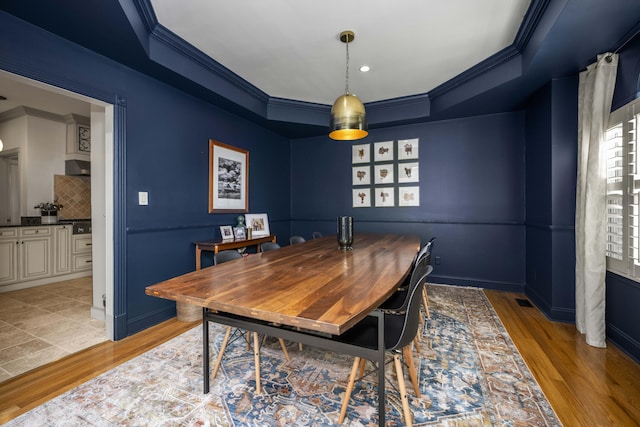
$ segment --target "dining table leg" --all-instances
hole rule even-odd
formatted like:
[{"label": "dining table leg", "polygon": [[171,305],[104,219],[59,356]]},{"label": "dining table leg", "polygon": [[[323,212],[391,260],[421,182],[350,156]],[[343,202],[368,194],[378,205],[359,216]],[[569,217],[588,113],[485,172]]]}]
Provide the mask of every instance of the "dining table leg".
[{"label": "dining table leg", "polygon": [[209,373],[209,326],[208,321],[206,317],[207,309],[203,307],[203,324],[202,326],[203,332],[203,382],[204,394],[208,394],[210,386],[209,381],[210,380]]},{"label": "dining table leg", "polygon": [[384,328],[384,313],[377,311],[376,314],[378,318],[378,392],[378,403],[379,425],[381,427],[385,426],[385,351]]}]

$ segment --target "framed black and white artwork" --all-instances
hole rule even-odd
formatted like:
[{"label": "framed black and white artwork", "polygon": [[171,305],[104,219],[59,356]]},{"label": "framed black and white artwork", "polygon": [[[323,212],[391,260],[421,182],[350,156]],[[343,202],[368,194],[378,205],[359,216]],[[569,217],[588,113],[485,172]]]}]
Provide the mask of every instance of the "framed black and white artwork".
[{"label": "framed black and white artwork", "polygon": [[220,212],[248,212],[248,184],[249,152],[214,140],[209,140],[209,213]]}]

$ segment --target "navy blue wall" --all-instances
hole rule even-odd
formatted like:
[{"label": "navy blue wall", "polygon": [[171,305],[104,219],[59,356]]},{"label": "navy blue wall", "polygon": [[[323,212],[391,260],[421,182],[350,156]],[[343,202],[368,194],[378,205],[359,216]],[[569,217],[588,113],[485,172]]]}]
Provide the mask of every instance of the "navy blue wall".
[{"label": "navy blue wall", "polygon": [[[424,243],[433,236],[437,238],[432,255],[441,262],[435,266],[430,281],[440,283],[465,284],[505,290],[522,291],[524,287],[525,255],[524,142],[524,113],[516,112],[415,125],[403,126],[371,131],[368,137],[355,143],[333,141],[325,137],[301,139],[292,142],[292,233],[309,237],[314,230],[335,235],[337,215],[350,215],[354,217],[356,236],[358,231],[381,232],[418,233]],[[420,207],[352,208],[351,149],[353,144],[371,143],[419,137]]]},{"label": "navy blue wall", "polygon": [[[251,212],[269,212],[272,231],[282,236],[289,236],[289,196],[290,170],[289,141],[254,124],[201,101],[173,88],[0,12],[0,68],[111,102],[117,99],[124,117],[117,124],[125,137],[120,141],[116,137],[117,152],[122,154],[115,166],[124,172],[117,179],[124,184],[124,194],[116,193],[116,199],[125,203],[115,208],[125,214],[121,221],[123,238],[116,250],[124,258],[121,275],[116,273],[116,290],[121,289],[123,295],[115,295],[121,308],[116,308],[116,338],[121,338],[174,315],[176,306],[173,302],[146,296],[144,290],[147,285],[194,270],[194,241],[219,237],[218,225],[235,224],[237,214],[208,214],[208,140],[212,138],[249,151],[249,208]],[[148,191],[150,206],[137,206],[137,191]]]},{"label": "navy blue wall", "polygon": [[[550,319],[575,322],[575,199],[577,144],[577,75],[551,81],[538,91],[529,101],[526,108],[526,175],[527,189],[526,266],[527,276],[525,293]],[[640,301],[640,283],[609,272],[606,278],[607,293],[606,316],[608,338],[636,360],[640,360],[640,313],[637,308]],[[640,39],[621,50],[613,107],[616,109],[638,97],[640,77]]]},{"label": "navy blue wall", "polygon": [[526,294],[551,318],[556,320],[571,321],[575,320],[575,190],[577,147],[577,77],[552,80],[536,93],[529,101],[526,112],[526,215],[527,221],[526,234],[527,270],[526,281]]}]

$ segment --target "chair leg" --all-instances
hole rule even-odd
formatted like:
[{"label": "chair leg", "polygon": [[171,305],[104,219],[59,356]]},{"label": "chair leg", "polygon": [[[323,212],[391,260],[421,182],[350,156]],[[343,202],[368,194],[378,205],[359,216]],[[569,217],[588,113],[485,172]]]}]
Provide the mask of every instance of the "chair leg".
[{"label": "chair leg", "polygon": [[347,388],[344,395],[339,417],[338,424],[342,424],[346,415],[346,411],[348,404],[354,385],[355,379],[360,363],[361,357],[356,357],[353,364],[348,383]]},{"label": "chair leg", "polygon": [[418,338],[419,334],[416,334],[416,336],[413,341],[417,352],[420,353],[421,351],[419,344],[419,340],[420,341]]},{"label": "chair leg", "polygon": [[279,341],[283,352],[287,361],[290,361],[289,355],[285,344],[283,339],[281,338],[279,338]]},{"label": "chair leg", "polygon": [[230,335],[232,327],[227,327],[227,329],[222,343],[220,347],[219,352],[213,372],[212,377],[213,378],[215,378],[220,367],[224,352],[226,348]]},{"label": "chair leg", "polygon": [[260,372],[260,368],[259,337],[257,332],[254,332],[254,359],[256,374],[256,393],[261,394]]},{"label": "chair leg", "polygon": [[415,394],[417,398],[421,398],[421,395],[417,379],[417,375],[413,358],[411,350],[410,345],[403,347],[403,352],[406,364],[407,364],[409,371],[410,378],[414,389]]},{"label": "chair leg", "polygon": [[394,354],[394,361],[396,369],[396,373],[398,381],[399,389],[401,395],[403,410],[405,421],[406,427],[412,427],[412,415],[409,407],[407,394],[403,374],[402,365],[399,354]]},{"label": "chair leg", "polygon": [[429,318],[430,318],[430,314],[428,306],[429,306],[428,300],[428,296],[426,288],[426,286],[423,286],[423,290],[422,295],[424,308],[426,313],[426,317]]},{"label": "chair leg", "polygon": [[366,363],[366,359],[361,359],[359,365],[359,374],[358,378],[359,380],[363,378],[365,371]]}]

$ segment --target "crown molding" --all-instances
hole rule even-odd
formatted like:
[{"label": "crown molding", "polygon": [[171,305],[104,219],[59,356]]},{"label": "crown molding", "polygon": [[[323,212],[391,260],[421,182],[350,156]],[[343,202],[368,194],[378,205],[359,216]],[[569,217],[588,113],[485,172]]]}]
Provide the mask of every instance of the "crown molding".
[{"label": "crown molding", "polygon": [[551,0],[533,0],[530,5],[524,17],[521,25],[515,37],[513,45],[521,52],[526,48],[531,38],[547,8]]},{"label": "crown molding", "polygon": [[[138,16],[133,19],[128,15],[130,20],[145,28],[148,40],[148,55],[151,60],[173,71],[266,120],[309,125],[325,125],[331,106],[294,100],[271,97],[264,92],[187,42],[158,22],[150,0],[120,0],[121,3],[131,2],[136,6],[128,9],[129,14],[133,8],[137,11]],[[519,59],[522,51],[528,44],[549,5],[552,0],[532,0],[516,36],[514,43],[455,77],[426,93],[364,104],[367,111],[367,120],[370,125],[382,125],[393,122],[428,118],[432,113],[432,102],[450,92],[453,98],[459,98],[460,86],[468,87],[473,80],[480,81],[473,93],[477,94],[481,82],[494,82],[498,69],[507,71],[506,79],[510,80],[522,74],[522,61],[513,59]],[[450,103],[441,101],[437,104],[441,106]]]}]

